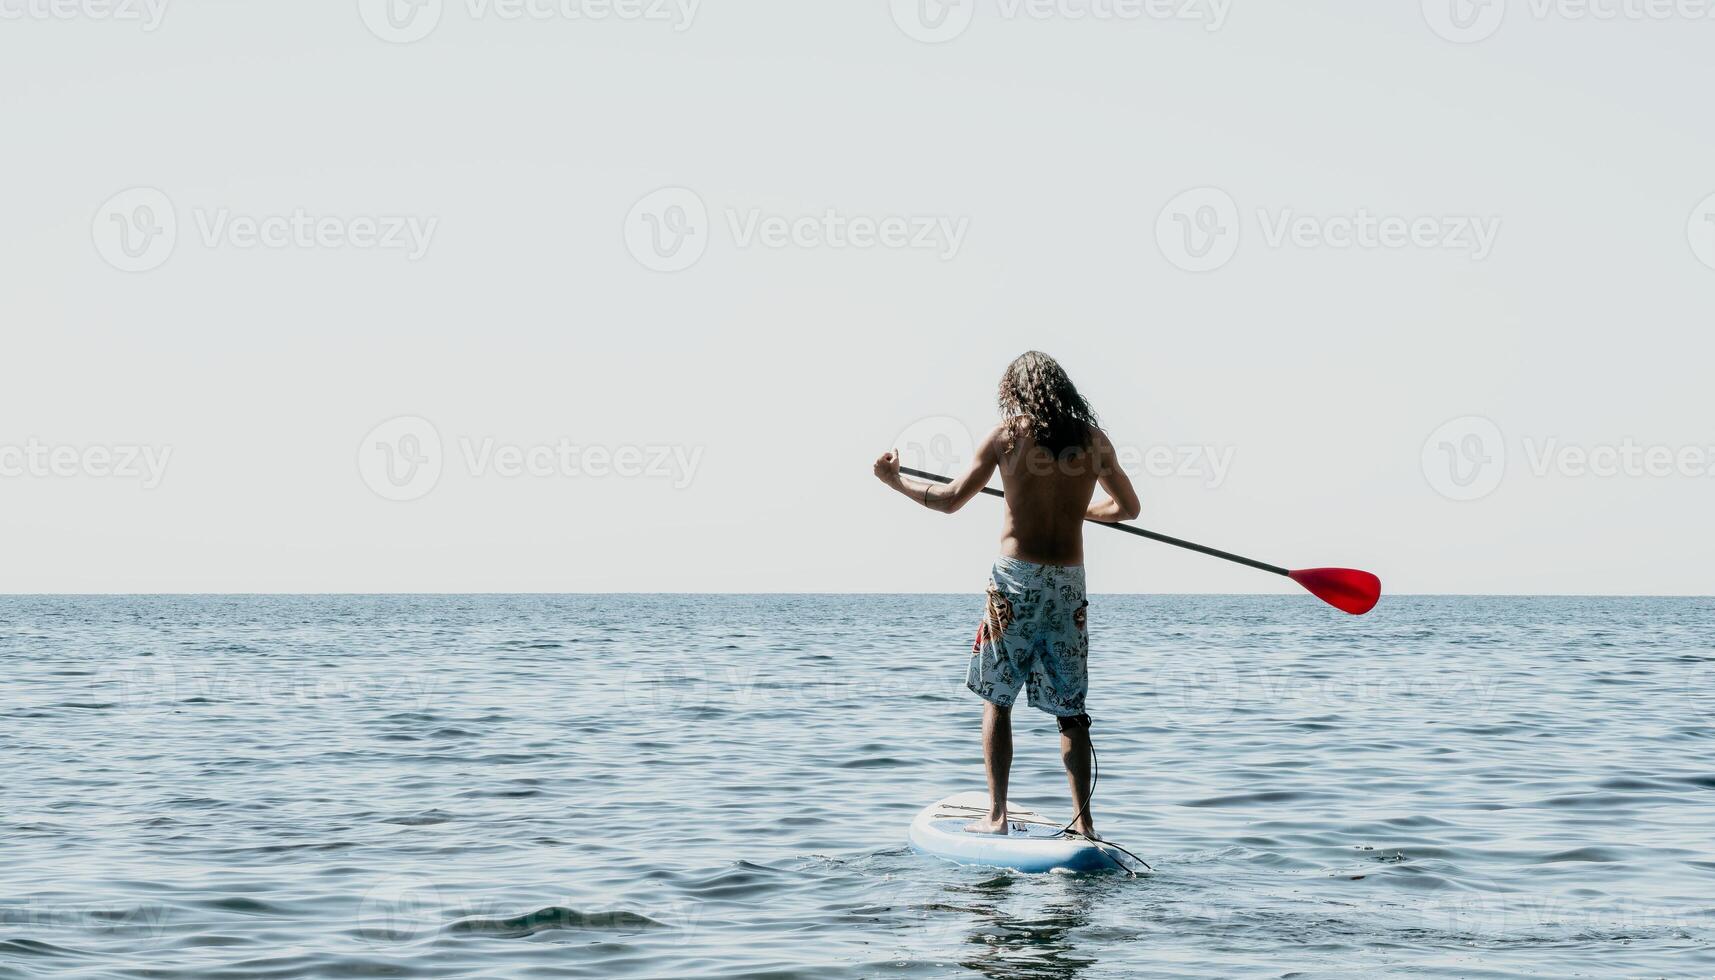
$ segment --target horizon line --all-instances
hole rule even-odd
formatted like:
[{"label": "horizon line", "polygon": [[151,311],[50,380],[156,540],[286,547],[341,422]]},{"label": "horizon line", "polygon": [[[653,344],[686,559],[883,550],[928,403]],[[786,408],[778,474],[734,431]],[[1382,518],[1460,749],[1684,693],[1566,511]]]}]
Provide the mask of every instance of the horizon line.
[{"label": "horizon line", "polygon": [[[89,598],[300,597],[384,597],[555,596],[727,596],[738,597],[771,596],[793,597],[820,596],[963,596],[979,594],[974,592],[886,591],[650,591],[607,590],[603,591],[306,591],[82,592],[0,592],[0,598]],[[1500,592],[1464,593],[1450,592],[1384,593],[1383,600],[1394,598],[1714,598],[1712,593],[1611,593],[1565,592],[1512,593]],[[1293,600],[1312,600],[1313,596],[1279,592],[1090,592],[1092,596],[1115,597],[1143,596],[1176,597],[1266,598]]]}]

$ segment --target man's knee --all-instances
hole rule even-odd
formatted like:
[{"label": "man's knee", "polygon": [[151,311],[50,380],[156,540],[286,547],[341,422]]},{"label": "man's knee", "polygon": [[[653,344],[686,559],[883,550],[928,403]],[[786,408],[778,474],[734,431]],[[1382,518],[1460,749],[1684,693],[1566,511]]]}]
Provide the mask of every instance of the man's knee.
[{"label": "man's knee", "polygon": [[1087,732],[1092,723],[1087,713],[1083,713],[1073,716],[1057,716],[1058,730],[1063,734],[1075,734],[1081,732]]}]

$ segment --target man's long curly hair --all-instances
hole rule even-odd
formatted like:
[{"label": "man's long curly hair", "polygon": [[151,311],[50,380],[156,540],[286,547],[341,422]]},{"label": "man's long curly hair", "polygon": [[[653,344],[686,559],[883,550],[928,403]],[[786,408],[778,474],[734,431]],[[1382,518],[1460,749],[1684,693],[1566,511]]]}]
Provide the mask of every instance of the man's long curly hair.
[{"label": "man's long curly hair", "polygon": [[1050,355],[1037,351],[1029,351],[1015,359],[1004,373],[999,386],[998,401],[1000,411],[1009,424],[1007,452],[1014,450],[1019,435],[1029,434],[1037,444],[1059,458],[1090,448],[1098,423],[1094,412],[1078,391],[1062,367]]}]

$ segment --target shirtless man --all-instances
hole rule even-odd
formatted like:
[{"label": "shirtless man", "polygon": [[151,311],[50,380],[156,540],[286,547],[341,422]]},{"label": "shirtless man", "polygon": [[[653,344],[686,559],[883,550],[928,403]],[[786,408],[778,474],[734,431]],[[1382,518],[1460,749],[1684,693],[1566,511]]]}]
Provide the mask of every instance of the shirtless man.
[{"label": "shirtless man", "polygon": [[[1028,688],[1028,704],[1056,716],[1076,814],[1075,831],[1098,840],[1090,808],[1090,720],[1085,711],[1088,648],[1082,529],[1086,520],[1110,523],[1136,519],[1141,506],[1130,480],[1117,463],[1114,447],[1062,368],[1046,354],[1033,351],[1016,358],[1001,379],[998,401],[1003,421],[983,439],[968,470],[947,486],[902,478],[897,451],[882,454],[873,467],[878,479],[921,505],[945,513],[955,513],[984,488],[998,469],[1006,495],[1000,556],[992,568],[985,616],[978,628],[966,685],[984,701],[983,741],[990,800],[989,813],[966,828],[973,832],[1007,834],[1006,801],[1012,750],[1010,710],[1021,688]],[[1108,497],[1092,504],[1098,484]]]}]

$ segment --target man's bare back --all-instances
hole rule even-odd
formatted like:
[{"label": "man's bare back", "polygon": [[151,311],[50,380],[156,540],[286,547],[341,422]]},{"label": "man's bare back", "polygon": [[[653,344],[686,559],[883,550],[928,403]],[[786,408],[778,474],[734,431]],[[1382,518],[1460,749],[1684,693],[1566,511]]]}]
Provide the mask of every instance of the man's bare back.
[{"label": "man's bare back", "polygon": [[1067,566],[1083,564],[1083,530],[1105,456],[1112,456],[1112,448],[1105,435],[1096,430],[1094,447],[1057,459],[1027,434],[1018,436],[1010,452],[1002,445],[997,446],[998,468],[1006,494],[1000,554],[1036,563]]}]

